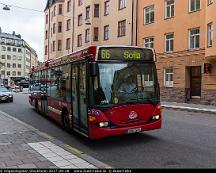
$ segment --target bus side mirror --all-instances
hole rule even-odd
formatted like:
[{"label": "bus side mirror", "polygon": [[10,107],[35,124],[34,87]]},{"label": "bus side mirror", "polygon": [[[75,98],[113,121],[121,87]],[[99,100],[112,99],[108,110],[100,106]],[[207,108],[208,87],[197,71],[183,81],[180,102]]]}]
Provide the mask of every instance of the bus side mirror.
[{"label": "bus side mirror", "polygon": [[97,66],[96,62],[92,62],[91,64],[90,62],[90,72],[91,76],[96,76],[97,74]]}]

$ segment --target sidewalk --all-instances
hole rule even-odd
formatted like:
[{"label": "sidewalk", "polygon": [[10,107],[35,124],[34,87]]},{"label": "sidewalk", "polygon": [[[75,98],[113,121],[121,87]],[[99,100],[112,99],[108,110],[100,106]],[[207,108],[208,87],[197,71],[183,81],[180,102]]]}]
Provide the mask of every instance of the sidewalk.
[{"label": "sidewalk", "polygon": [[74,169],[82,169],[80,168],[89,169],[106,168],[110,168],[109,166],[74,148],[70,146],[65,144],[58,140],[48,135],[17,119],[1,111],[0,112],[0,169],[9,168],[30,168],[28,169],[37,168],[47,168],[59,169],[57,168],[65,169],[69,168]]},{"label": "sidewalk", "polygon": [[190,104],[184,103],[168,102],[162,102],[162,107],[165,108],[174,109],[181,110],[185,110],[189,111],[198,112],[211,113],[216,114],[216,106],[201,105],[197,104]]}]

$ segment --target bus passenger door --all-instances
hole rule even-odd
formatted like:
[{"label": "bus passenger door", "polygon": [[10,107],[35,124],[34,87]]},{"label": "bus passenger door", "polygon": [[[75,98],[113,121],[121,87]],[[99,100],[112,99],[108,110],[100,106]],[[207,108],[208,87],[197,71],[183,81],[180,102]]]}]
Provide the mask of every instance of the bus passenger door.
[{"label": "bus passenger door", "polygon": [[76,64],[72,66],[72,101],[73,119],[73,126],[74,130],[76,130],[82,133],[87,134],[88,130],[87,111],[87,104],[86,81],[86,63],[82,63],[80,64]]}]

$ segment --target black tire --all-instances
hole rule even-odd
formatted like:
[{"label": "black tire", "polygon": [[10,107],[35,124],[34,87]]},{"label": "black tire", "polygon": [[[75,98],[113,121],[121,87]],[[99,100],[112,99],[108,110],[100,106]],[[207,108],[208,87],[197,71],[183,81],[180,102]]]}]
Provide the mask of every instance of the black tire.
[{"label": "black tire", "polygon": [[68,121],[70,121],[69,117],[69,113],[65,110],[63,110],[62,113],[62,124],[63,128],[67,131],[70,131],[70,122]]}]

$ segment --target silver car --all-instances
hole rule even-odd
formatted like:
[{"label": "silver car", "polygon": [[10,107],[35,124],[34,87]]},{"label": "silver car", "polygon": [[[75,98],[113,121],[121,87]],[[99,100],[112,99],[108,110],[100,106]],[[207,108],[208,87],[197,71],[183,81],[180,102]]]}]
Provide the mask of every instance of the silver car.
[{"label": "silver car", "polygon": [[0,102],[13,102],[13,96],[12,92],[7,89],[8,88],[2,87],[0,85]]}]

